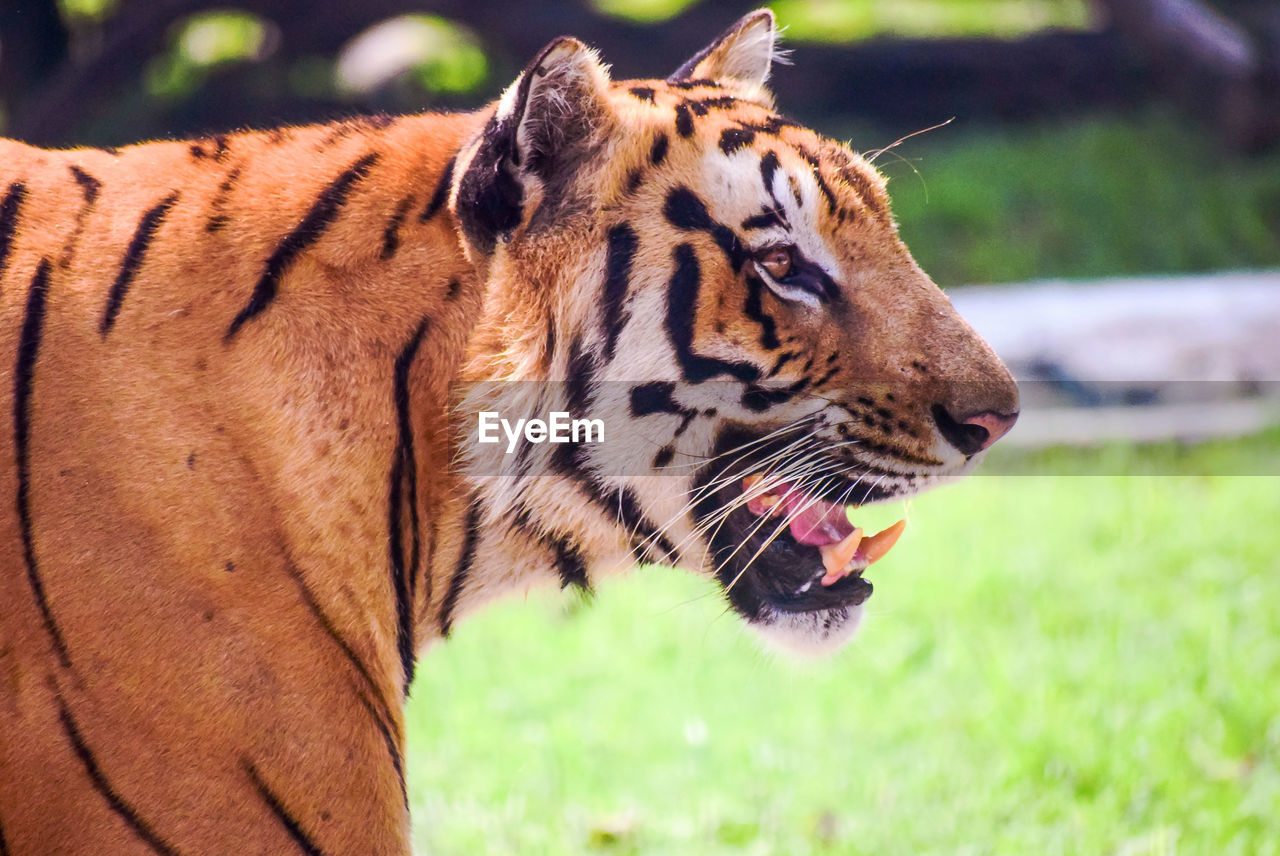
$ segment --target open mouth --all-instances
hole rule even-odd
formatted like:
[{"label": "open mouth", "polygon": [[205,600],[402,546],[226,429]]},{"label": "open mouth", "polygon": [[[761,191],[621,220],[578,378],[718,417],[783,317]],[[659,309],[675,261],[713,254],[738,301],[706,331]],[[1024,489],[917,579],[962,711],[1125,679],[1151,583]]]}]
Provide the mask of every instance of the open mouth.
[{"label": "open mouth", "polygon": [[906,521],[900,520],[874,535],[866,535],[863,529],[853,524],[850,514],[856,511],[856,506],[846,507],[809,494],[784,481],[767,487],[765,477],[758,473],[746,477],[742,483],[747,510],[763,519],[778,517],[796,543],[817,547],[822,561],[823,571],[801,587],[805,591],[815,583],[828,588],[850,575],[859,574],[889,552],[904,530]]},{"label": "open mouth", "polygon": [[783,614],[826,613],[823,620],[838,623],[869,598],[874,588],[863,573],[888,553],[906,528],[903,519],[871,535],[856,524],[858,506],[890,498],[896,493],[833,479],[823,480],[821,489],[812,489],[771,475],[764,470],[730,478],[720,475],[717,491],[704,491],[694,511],[707,527],[713,565],[732,606],[749,620],[769,624]]}]

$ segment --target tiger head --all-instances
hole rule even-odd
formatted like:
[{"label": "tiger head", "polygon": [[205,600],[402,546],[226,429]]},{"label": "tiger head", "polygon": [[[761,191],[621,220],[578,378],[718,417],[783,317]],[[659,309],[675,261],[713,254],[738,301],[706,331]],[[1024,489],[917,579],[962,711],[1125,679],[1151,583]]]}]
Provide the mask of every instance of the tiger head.
[{"label": "tiger head", "polygon": [[488,281],[484,314],[474,338],[466,379],[506,384],[505,410],[560,410],[604,423],[605,440],[517,449],[473,446],[466,450],[488,527],[513,526],[553,549],[556,566],[579,559],[594,573],[640,560],[676,564],[712,573],[744,619],[791,647],[830,649],[849,637],[873,588],[861,572],[896,540],[900,525],[874,535],[857,528],[855,506],[907,496],[967,473],[1018,416],[1018,393],[1007,369],[912,258],[897,232],[881,175],[860,155],[776,113],[765,84],[777,51],[774,15],[765,9],[746,16],[665,80],[612,81],[592,50],[570,37],[552,42],[505,92],[479,137],[460,153],[451,202],[468,256]]}]

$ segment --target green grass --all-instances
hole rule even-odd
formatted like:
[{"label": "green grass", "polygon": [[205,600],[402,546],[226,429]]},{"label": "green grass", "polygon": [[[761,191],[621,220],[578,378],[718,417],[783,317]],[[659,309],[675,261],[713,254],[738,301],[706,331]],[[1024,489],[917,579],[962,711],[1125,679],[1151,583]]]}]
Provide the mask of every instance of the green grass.
[{"label": "green grass", "polygon": [[[904,238],[924,268],[942,285],[1011,281],[1051,277],[1090,277],[1280,266],[1280,151],[1252,158],[1227,152],[1198,126],[1154,112],[1135,119],[1095,118],[1015,129],[965,128],[962,121],[907,142],[879,159],[878,164],[890,177],[890,190]],[[854,132],[854,147],[870,151],[889,141],[882,133]]]},{"label": "green grass", "polygon": [[[1280,854],[1280,479],[1261,476],[976,477],[913,502],[908,536],[872,575],[877,587],[864,628],[849,649],[831,659],[801,664],[767,653],[724,609],[711,584],[679,572],[651,568],[604,586],[592,606],[551,594],[502,604],[459,626],[452,640],[424,657],[410,707],[410,787],[417,847],[428,854],[784,854],[1236,854]],[[1070,473],[1068,458],[1049,465]]]}]

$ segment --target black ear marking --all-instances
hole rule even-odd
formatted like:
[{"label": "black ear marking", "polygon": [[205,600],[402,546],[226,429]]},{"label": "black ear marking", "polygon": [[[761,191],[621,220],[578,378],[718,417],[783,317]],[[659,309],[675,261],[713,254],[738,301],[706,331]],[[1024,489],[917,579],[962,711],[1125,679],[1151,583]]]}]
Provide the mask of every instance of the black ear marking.
[{"label": "black ear marking", "polygon": [[523,187],[507,165],[509,147],[514,148],[513,140],[509,143],[503,138],[507,136],[499,120],[491,119],[484,132],[483,141],[460,181],[457,199],[457,212],[461,228],[476,249],[485,254],[492,253],[500,237],[505,239],[519,224],[522,217]]},{"label": "black ear marking", "polygon": [[599,88],[606,74],[591,51],[575,38],[563,37],[554,40],[533,59],[503,97],[476,144],[475,152],[458,181],[457,212],[462,229],[475,249],[485,254],[491,253],[499,242],[506,241],[525,218],[526,195],[531,185],[542,185],[543,207],[571,203],[571,179],[591,151],[597,126],[603,121],[605,109]]}]

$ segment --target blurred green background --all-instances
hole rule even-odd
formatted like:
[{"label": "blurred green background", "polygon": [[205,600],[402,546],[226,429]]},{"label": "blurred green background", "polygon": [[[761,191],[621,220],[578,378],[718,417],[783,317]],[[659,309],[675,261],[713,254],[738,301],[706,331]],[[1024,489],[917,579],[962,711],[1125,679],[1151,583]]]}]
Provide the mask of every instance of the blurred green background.
[{"label": "blurred green background", "polygon": [[[1239,81],[1214,66],[1205,70],[1133,25],[1119,26],[1128,7],[1149,13],[1161,0],[781,0],[773,4],[796,56],[794,66],[780,66],[774,78],[782,109],[866,152],[951,118],[952,123],[909,140],[878,158],[890,178],[903,233],[925,268],[944,286],[1053,277],[1088,277],[1275,266],[1280,258],[1280,11],[1261,0],[1223,0],[1209,9],[1253,40],[1254,67]],[[753,4],[682,0],[602,0],[546,3],[283,0],[132,2],[128,0],[9,0],[0,6],[0,129],[42,144],[123,144],[144,138],[328,119],[371,110],[403,111],[474,106],[496,95],[540,44],[563,31],[593,39],[621,76],[662,75]]]},{"label": "blurred green background", "polygon": [[[416,844],[429,854],[1181,854],[1260,856],[1280,852],[1280,487],[1275,477],[1211,476],[1220,462],[1275,454],[1280,436],[1271,434],[1157,454],[1163,476],[1135,475],[1157,452],[1123,446],[1102,450],[1114,475],[1082,477],[1076,452],[1050,454],[1031,476],[981,476],[912,503],[909,536],[871,576],[877,588],[864,629],[847,652],[805,665],[763,651],[704,580],[656,568],[602,586],[592,605],[549,592],[487,610],[423,658],[409,708],[410,784]],[[1275,4],[1242,0],[1203,7],[1246,36],[1255,56],[1245,75],[1227,60],[1196,63],[1145,31],[1133,13],[1161,8],[1160,2],[1040,0],[781,0],[773,4],[795,55],[775,76],[781,109],[866,152],[953,118],[880,154],[904,237],[923,266],[944,286],[1280,266],[1277,19]],[[594,43],[622,76],[663,76],[751,4],[656,0],[536,3],[253,0],[240,1],[8,0],[0,4],[0,129],[42,145],[102,144],[383,111],[468,108],[496,95],[540,44],[565,31]]]},{"label": "blurred green background", "polygon": [[432,854],[901,854],[1081,854],[1262,856],[1280,852],[1280,647],[1274,632],[1280,625],[1280,491],[1274,477],[1074,476],[1068,463],[1057,475],[976,478],[913,501],[903,542],[869,574],[876,587],[863,628],[848,649],[831,659],[802,664],[766,652],[724,607],[713,584],[680,572],[648,568],[602,588],[590,607],[551,594],[499,605],[464,623],[422,662],[411,705],[411,794],[417,843]]}]

